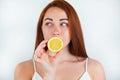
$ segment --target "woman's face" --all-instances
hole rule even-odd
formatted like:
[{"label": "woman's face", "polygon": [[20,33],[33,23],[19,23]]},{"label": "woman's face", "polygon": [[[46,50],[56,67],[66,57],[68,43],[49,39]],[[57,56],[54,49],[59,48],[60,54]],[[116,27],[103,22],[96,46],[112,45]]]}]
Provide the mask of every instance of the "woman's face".
[{"label": "woman's face", "polygon": [[64,44],[64,46],[68,45],[70,41],[70,32],[68,28],[69,26],[68,25],[69,21],[68,23],[68,18],[64,10],[61,9],[57,7],[53,7],[49,8],[45,14],[45,15],[43,19],[42,29],[43,35],[45,40],[48,40],[52,37],[58,37],[62,39]]}]

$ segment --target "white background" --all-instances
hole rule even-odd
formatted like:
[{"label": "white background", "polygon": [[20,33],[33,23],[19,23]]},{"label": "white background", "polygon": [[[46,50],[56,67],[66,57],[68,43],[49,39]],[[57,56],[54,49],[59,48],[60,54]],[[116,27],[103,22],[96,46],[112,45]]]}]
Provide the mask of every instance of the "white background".
[{"label": "white background", "polygon": [[[88,54],[91,58],[95,59],[102,63],[102,64],[104,68],[107,80],[120,80],[120,64],[119,60],[120,54],[120,0],[68,0],[69,4],[70,2],[76,10],[79,16],[81,23],[83,31],[85,42],[86,49]],[[32,58],[33,53],[36,34],[36,27],[39,16],[41,11],[50,0],[0,0],[0,80],[13,80],[14,78],[14,70],[17,64],[21,62]]]}]

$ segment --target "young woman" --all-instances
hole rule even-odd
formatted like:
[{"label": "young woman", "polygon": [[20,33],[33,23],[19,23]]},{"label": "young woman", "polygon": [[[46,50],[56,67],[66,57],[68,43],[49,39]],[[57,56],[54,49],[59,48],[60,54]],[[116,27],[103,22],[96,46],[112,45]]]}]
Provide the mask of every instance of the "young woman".
[{"label": "young woman", "polygon": [[[32,60],[26,61],[21,63],[16,67],[15,71],[15,75],[14,79],[17,80],[105,80],[105,76],[104,71],[102,66],[99,62],[88,57],[85,48],[84,43],[83,36],[79,19],[77,14],[73,7],[67,2],[63,0],[54,0],[45,7],[41,14],[38,22],[35,49],[34,55]],[[57,37],[61,39],[62,39],[63,43],[64,44],[62,49],[58,52],[57,51],[55,56],[52,56],[48,55],[53,53],[48,49],[46,49],[47,43],[50,38],[52,38],[53,37]]]}]

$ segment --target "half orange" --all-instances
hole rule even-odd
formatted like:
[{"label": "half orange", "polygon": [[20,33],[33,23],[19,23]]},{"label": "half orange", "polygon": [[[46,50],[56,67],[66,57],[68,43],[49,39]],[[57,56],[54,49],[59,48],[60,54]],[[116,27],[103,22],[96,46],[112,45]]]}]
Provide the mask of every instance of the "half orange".
[{"label": "half orange", "polygon": [[63,46],[63,42],[60,38],[56,37],[52,37],[51,40],[50,38],[47,44],[48,48],[51,52],[57,52],[61,50]]}]

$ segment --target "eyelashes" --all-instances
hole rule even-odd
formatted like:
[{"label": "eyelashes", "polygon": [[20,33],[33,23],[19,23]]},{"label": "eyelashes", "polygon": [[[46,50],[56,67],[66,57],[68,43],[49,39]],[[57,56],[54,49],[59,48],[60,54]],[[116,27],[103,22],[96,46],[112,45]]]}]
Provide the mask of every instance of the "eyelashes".
[{"label": "eyelashes", "polygon": [[46,26],[52,26],[54,25],[50,22],[46,22],[45,25]]},{"label": "eyelashes", "polygon": [[[67,27],[68,25],[68,23],[66,22],[61,22],[59,25],[62,27]],[[51,22],[47,22],[46,21],[45,26],[53,26],[55,25]]]},{"label": "eyelashes", "polygon": [[64,22],[63,21],[60,25],[60,26],[67,27],[68,25],[68,23]]}]

